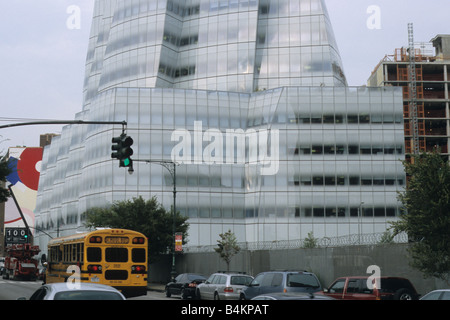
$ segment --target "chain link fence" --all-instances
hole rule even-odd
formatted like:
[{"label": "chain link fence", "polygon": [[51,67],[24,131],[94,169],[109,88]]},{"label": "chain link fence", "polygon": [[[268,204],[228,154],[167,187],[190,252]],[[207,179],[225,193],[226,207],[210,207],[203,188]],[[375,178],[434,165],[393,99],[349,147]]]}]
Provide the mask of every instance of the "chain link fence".
[{"label": "chain link fence", "polygon": [[[242,250],[254,251],[261,250],[279,250],[288,249],[311,248],[317,248],[338,247],[362,245],[377,245],[393,243],[408,243],[408,238],[405,233],[399,234],[394,236],[385,232],[386,233],[354,234],[336,237],[313,238],[311,237],[303,239],[295,240],[266,241],[258,242],[239,242],[238,245]],[[215,245],[209,245],[207,246],[187,246],[183,248],[184,253],[195,253],[214,252],[214,248],[218,247]]]}]

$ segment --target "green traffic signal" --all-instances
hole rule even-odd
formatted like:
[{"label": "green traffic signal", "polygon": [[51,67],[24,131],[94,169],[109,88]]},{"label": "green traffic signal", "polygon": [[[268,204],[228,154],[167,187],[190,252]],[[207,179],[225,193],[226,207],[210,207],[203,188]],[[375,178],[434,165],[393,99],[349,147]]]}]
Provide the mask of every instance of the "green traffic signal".
[{"label": "green traffic signal", "polygon": [[111,148],[113,152],[111,154],[111,158],[119,160],[119,167],[128,167],[132,166],[132,159],[130,158],[133,154],[133,150],[131,147],[133,143],[133,139],[129,136],[123,133],[121,136],[112,138],[112,142],[113,144]]}]

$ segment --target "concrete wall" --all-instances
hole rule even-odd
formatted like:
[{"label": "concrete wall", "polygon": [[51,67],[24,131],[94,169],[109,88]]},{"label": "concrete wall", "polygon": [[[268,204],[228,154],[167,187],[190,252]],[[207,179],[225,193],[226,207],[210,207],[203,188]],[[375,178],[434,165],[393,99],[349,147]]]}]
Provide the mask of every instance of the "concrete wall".
[{"label": "concrete wall", "polygon": [[[371,275],[372,273],[367,273],[367,268],[372,265],[380,266],[382,276],[397,276],[409,278],[421,295],[435,289],[448,287],[445,282],[434,279],[424,279],[422,273],[410,267],[410,260],[407,252],[408,244],[391,244],[389,245],[357,246],[328,248],[277,250],[243,251],[233,257],[230,266],[230,271],[242,271],[254,276],[260,272],[271,270],[304,270],[314,272],[319,278],[323,286],[327,287],[335,279],[341,276],[359,275]],[[190,253],[176,256],[176,267],[177,273],[194,272],[207,276],[214,272],[226,270],[226,265],[216,252]],[[159,282],[164,283],[169,280],[171,267],[171,256],[164,256],[161,261],[150,266],[149,282]]]}]

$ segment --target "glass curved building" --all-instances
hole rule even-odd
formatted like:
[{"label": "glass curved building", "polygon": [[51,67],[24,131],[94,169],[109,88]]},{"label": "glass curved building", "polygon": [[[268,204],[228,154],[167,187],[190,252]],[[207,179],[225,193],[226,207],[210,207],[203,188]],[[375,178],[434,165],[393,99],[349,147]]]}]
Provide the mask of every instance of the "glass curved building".
[{"label": "glass curved building", "polygon": [[84,227],[82,213],[87,209],[138,196],[155,197],[168,209],[173,205],[172,175],[164,166],[146,161],[176,161],[177,210],[189,217],[189,246],[215,244],[219,234],[231,229],[240,241],[253,242],[304,239],[310,231],[318,238],[385,231],[389,221],[400,213],[396,192],[405,186],[405,177],[400,159],[404,158],[404,142],[401,90],[393,88],[347,87],[342,65],[324,2],[320,0],[113,0],[96,0],[86,65],[83,108],[76,120],[127,121],[127,134],[134,139],[134,173],[130,174],[111,157],[111,138],[120,135],[122,126],[100,125],[70,125],[45,149],[36,208],[37,228],[69,235]]}]

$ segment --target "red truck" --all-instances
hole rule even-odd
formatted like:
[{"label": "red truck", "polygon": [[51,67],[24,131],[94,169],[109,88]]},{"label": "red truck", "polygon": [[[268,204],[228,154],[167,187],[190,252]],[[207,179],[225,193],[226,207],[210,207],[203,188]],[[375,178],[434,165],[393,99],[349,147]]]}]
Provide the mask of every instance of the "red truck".
[{"label": "red truck", "polygon": [[[372,285],[370,289],[367,284],[369,277],[367,276],[354,276],[350,277],[342,277],[335,280],[330,286],[330,287],[323,290],[322,294],[338,299],[349,300],[417,300],[420,296],[410,281],[407,279],[399,277],[378,277],[376,281],[372,279]],[[378,289],[376,283],[378,281]]]},{"label": "red truck", "polygon": [[12,280],[18,278],[33,280],[37,279],[39,273],[38,266],[38,260],[32,257],[36,255],[40,252],[39,246],[34,246],[28,243],[23,244],[18,244],[8,245],[6,248],[6,255],[4,263],[3,279],[10,279]]}]

